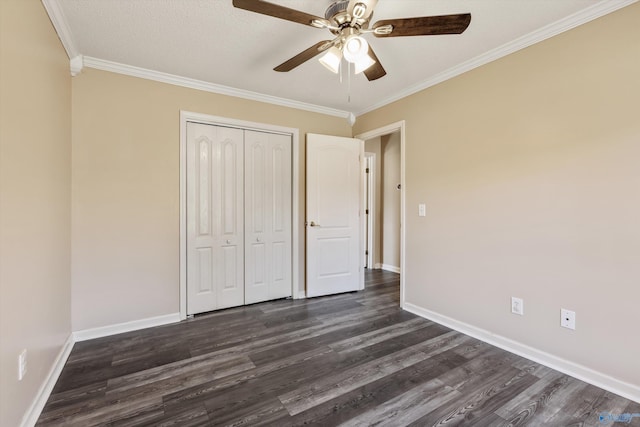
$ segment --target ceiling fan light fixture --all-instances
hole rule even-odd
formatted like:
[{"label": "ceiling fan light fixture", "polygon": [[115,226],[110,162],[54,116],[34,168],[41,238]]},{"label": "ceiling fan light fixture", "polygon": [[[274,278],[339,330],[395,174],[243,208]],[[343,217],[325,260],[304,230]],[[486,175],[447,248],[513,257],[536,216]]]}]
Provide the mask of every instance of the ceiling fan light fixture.
[{"label": "ceiling fan light fixture", "polygon": [[396,37],[459,34],[465,32],[471,22],[471,13],[463,13],[435,16],[420,16],[405,18],[380,20],[370,25],[378,0],[323,0],[331,2],[324,12],[324,18],[272,2],[278,0],[232,0],[233,7],[321,29],[328,29],[334,36],[333,40],[321,41],[274,68],[274,71],[283,72],[289,71],[326,51],[320,59],[321,64],[333,72],[339,74],[343,57],[349,64],[354,64],[355,72],[364,72],[369,81],[377,80],[387,74],[379,59],[362,36],[373,33],[377,37]]},{"label": "ceiling fan light fixture", "polygon": [[358,59],[362,57],[367,56],[369,48],[367,41],[363,37],[356,35],[349,35],[345,41],[343,49],[343,54],[346,60],[352,63],[356,63]]},{"label": "ceiling fan light fixture", "polygon": [[342,53],[340,49],[334,46],[328,49],[326,53],[319,58],[319,62],[324,66],[331,71],[336,74],[339,72],[340,63],[342,58]]}]

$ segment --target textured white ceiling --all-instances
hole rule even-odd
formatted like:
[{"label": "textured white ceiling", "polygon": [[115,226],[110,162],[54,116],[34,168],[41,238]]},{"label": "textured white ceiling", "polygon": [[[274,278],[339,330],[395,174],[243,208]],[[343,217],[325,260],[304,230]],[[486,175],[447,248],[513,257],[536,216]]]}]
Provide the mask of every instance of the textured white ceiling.
[{"label": "textured white ceiling", "polygon": [[[473,20],[466,32],[460,35],[405,37],[382,39],[367,36],[387,72],[386,76],[371,83],[362,75],[341,79],[325,69],[314,59],[287,73],[274,72],[272,68],[319,41],[332,38],[330,32],[234,8],[230,0],[57,0],[68,26],[72,40],[79,54],[87,56],[292,100],[357,113],[361,113],[420,87],[451,69],[569,17],[618,0],[379,0],[373,20],[470,12]],[[331,0],[272,0],[272,2],[321,16]]]}]

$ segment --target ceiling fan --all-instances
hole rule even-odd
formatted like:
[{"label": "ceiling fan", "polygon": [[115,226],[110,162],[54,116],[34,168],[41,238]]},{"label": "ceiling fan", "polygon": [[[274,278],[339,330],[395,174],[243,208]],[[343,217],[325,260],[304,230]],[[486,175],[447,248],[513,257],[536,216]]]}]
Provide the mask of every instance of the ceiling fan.
[{"label": "ceiling fan", "polygon": [[274,68],[275,71],[288,72],[321,53],[326,52],[320,59],[321,63],[333,72],[338,73],[342,58],[353,64],[355,73],[363,72],[370,82],[383,77],[386,73],[377,56],[362,35],[371,34],[378,38],[427,35],[460,34],[470,25],[471,17],[470,13],[439,16],[432,16],[381,20],[368,27],[378,0],[337,0],[330,4],[325,13],[324,18],[262,0],[233,0],[234,7],[287,20],[316,28],[327,29],[334,35],[334,39],[321,41]]}]

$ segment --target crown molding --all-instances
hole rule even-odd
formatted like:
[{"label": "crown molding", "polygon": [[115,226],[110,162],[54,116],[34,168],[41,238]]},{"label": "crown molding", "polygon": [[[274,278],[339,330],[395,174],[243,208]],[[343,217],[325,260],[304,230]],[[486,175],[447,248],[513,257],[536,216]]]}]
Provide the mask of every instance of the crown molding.
[{"label": "crown molding", "polygon": [[87,56],[83,56],[84,67],[92,68],[170,84],[213,93],[241,98],[281,106],[323,114],[348,119],[350,112],[326,107],[292,100],[221,85],[161,72],[109,61]]},{"label": "crown molding", "polygon": [[77,57],[79,53],[75,45],[69,25],[60,5],[59,0],[41,0],[44,6],[68,56],[70,59]]},{"label": "crown molding", "polygon": [[71,76],[75,76],[81,73],[84,67],[84,59],[82,55],[78,55],[76,56],[71,58],[70,61],[70,66]]},{"label": "crown molding", "polygon": [[397,93],[393,96],[372,105],[355,114],[359,116],[387,105],[457,76],[493,61],[567,31],[632,4],[639,0],[603,0],[601,2],[548,25],[460,64],[442,72],[418,84]]},{"label": "crown molding", "polygon": [[83,66],[199,90],[318,113],[347,119],[350,123],[355,122],[354,118],[409,96],[493,61],[586,23],[637,2],[638,0],[604,0],[590,7],[471,59],[438,74],[418,84],[399,92],[356,113],[292,100],[207,82],[142,68],[91,57],[81,57],[74,43],[71,31],[58,0],[41,0],[70,59],[71,74],[76,75],[82,71]]}]

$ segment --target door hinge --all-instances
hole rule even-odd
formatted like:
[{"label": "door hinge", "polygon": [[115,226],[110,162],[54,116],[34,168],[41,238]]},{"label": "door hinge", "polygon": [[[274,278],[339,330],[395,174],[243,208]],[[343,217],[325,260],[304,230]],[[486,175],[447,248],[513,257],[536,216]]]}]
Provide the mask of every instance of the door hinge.
[{"label": "door hinge", "polygon": [[370,171],[368,167],[367,167],[365,171],[367,172],[365,173],[370,173]]},{"label": "door hinge", "polygon": [[369,211],[367,208],[365,211],[366,215],[370,214],[369,213]]},{"label": "door hinge", "polygon": [[365,255],[368,255],[368,250],[366,250],[365,253]]}]

